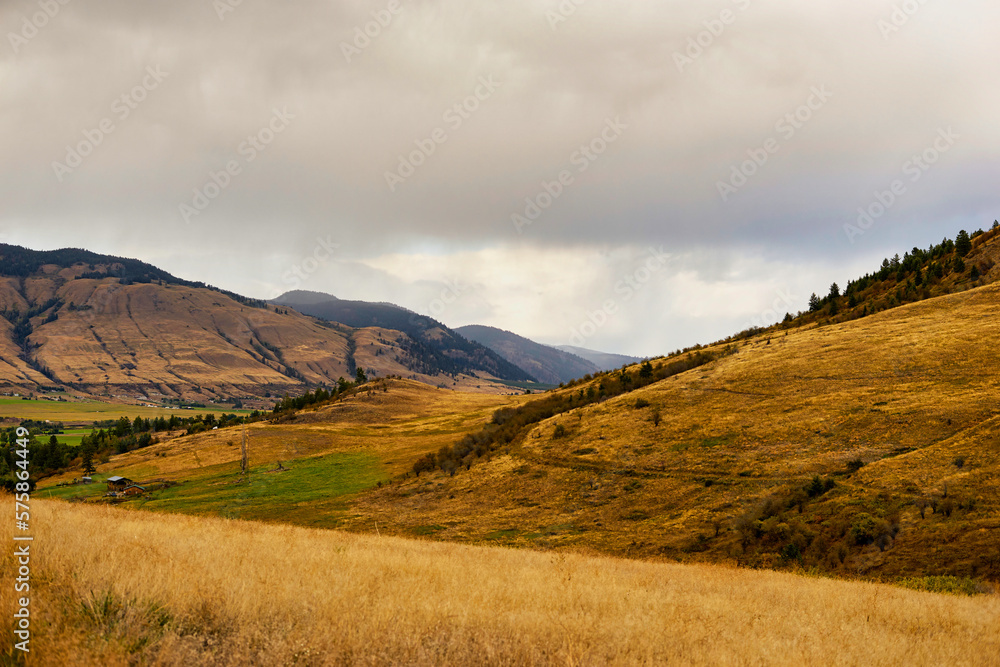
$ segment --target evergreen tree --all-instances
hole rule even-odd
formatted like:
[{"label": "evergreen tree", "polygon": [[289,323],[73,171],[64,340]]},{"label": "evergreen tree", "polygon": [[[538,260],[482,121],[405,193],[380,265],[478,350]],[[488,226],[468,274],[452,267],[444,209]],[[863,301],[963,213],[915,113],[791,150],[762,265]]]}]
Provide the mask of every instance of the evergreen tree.
[{"label": "evergreen tree", "polygon": [[818,297],[814,292],[809,299],[809,308],[810,312],[814,312],[818,311],[821,305]]},{"label": "evergreen tree", "polygon": [[365,373],[363,369],[359,367],[356,374],[356,384],[361,385],[368,381]]},{"label": "evergreen tree", "polygon": [[961,230],[958,234],[955,240],[955,249],[960,257],[964,257],[971,251],[972,247],[971,241],[969,235],[965,230]]},{"label": "evergreen tree", "polygon": [[93,462],[94,452],[92,447],[88,446],[84,448],[83,447],[82,458],[83,471],[85,476],[91,476],[96,470]]},{"label": "evergreen tree", "polygon": [[828,299],[837,299],[840,295],[840,290],[838,285],[835,281],[830,287]]}]

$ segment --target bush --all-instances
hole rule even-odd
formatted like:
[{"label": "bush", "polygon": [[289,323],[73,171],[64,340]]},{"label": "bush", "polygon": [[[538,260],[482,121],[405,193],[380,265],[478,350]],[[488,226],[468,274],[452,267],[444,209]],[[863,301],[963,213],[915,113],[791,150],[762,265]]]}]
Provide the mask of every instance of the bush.
[{"label": "bush", "polygon": [[924,577],[915,577],[902,579],[896,582],[899,586],[916,590],[947,594],[966,595],[989,594],[991,591],[990,586],[966,577],[942,576],[926,576]]},{"label": "bush", "polygon": [[644,399],[640,398],[635,401],[635,408],[638,409],[649,407],[650,403]]},{"label": "bush", "polygon": [[561,424],[557,424],[553,432],[553,438],[556,439],[565,437],[567,433],[565,427]]},{"label": "bush", "polygon": [[958,456],[953,460],[953,464],[958,468],[960,469],[964,467],[965,463],[965,458],[962,456]]},{"label": "bush", "polygon": [[856,545],[862,546],[870,544],[874,542],[877,536],[878,528],[878,523],[872,516],[866,513],[861,513],[855,517],[850,529],[850,533],[851,541]]},{"label": "bush", "polygon": [[858,458],[848,462],[846,467],[849,474],[853,474],[862,468],[865,464],[862,460]]},{"label": "bush", "polygon": [[946,517],[950,517],[955,507],[954,501],[949,497],[942,502],[941,507],[942,511]]}]

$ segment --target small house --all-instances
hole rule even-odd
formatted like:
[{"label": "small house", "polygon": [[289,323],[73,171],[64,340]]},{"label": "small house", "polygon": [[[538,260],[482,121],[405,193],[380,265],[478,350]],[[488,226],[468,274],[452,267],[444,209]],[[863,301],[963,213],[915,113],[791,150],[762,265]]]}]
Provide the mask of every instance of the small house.
[{"label": "small house", "polygon": [[109,492],[123,491],[134,484],[133,480],[118,476],[113,476],[106,479]]},{"label": "small house", "polygon": [[122,495],[127,496],[137,496],[141,495],[145,493],[145,488],[137,485],[133,485],[126,488],[122,493]]},{"label": "small house", "polygon": [[93,483],[93,482],[92,478],[88,476],[85,476],[80,479],[80,483],[85,484],[89,484]]}]

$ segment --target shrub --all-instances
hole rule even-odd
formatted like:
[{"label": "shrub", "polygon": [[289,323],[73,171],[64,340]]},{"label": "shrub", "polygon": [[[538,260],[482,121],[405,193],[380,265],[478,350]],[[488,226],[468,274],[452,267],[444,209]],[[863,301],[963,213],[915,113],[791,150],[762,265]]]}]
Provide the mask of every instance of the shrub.
[{"label": "shrub", "polygon": [[780,552],[782,557],[786,560],[801,560],[801,552],[798,546],[794,543],[789,543]]},{"label": "shrub", "polygon": [[652,414],[651,418],[654,426],[658,427],[661,421],[662,417],[661,413],[659,408],[655,408]]},{"label": "shrub", "polygon": [[649,407],[650,403],[646,400],[642,398],[638,398],[635,403],[635,408],[638,409]]},{"label": "shrub", "polygon": [[850,537],[852,542],[857,545],[862,546],[870,544],[876,540],[878,525],[875,519],[870,515],[866,513],[861,513],[856,516],[850,528]]},{"label": "shrub", "polygon": [[555,439],[562,438],[566,436],[566,428],[561,424],[557,424],[553,432],[553,438]]},{"label": "shrub", "polygon": [[973,595],[990,593],[990,586],[966,577],[942,576],[926,576],[901,579],[896,584],[900,586],[916,590],[959,595]]},{"label": "shrub", "polygon": [[955,507],[954,501],[950,498],[946,498],[941,504],[941,508],[946,517],[950,517]]},{"label": "shrub", "polygon": [[965,458],[962,456],[958,456],[953,460],[953,464],[958,468],[960,469],[964,467],[965,463]]},{"label": "shrub", "polygon": [[853,474],[862,468],[865,464],[860,458],[854,459],[848,462],[846,467],[849,474]]}]

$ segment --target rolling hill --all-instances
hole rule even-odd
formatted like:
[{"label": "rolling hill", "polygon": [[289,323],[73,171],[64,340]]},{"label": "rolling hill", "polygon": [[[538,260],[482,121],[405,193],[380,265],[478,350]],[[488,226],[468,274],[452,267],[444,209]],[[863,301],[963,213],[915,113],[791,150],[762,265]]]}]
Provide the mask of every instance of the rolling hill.
[{"label": "rolling hill", "polygon": [[[146,400],[179,397],[204,400],[301,392],[305,387],[333,383],[341,377],[353,377],[358,366],[379,376],[394,374],[434,384],[485,390],[507,390],[493,383],[492,369],[509,379],[528,376],[487,350],[446,332],[434,347],[403,332],[375,324],[353,326],[321,321],[284,306],[275,306],[174,277],[145,263],[73,249],[44,252],[0,244],[0,389],[24,391],[53,386],[91,395]],[[428,337],[440,333],[426,329]]]},{"label": "rolling hill", "polygon": [[458,333],[489,348],[510,362],[527,371],[542,383],[556,385],[583,377],[601,370],[594,364],[579,356],[549,346],[543,345],[504,330],[480,325],[470,325],[454,329]]},{"label": "rolling hill", "polygon": [[487,454],[382,488],[359,498],[360,522],[376,520],[406,533],[432,524],[441,539],[476,540],[491,536],[503,543],[688,560],[711,560],[772,567],[798,566],[871,575],[942,574],[1000,579],[1000,380],[993,369],[1000,367],[1000,332],[993,317],[1000,306],[1000,285],[993,284],[900,307],[841,324],[806,327],[730,346],[708,364],[601,401],[602,385],[620,376],[606,376],[559,391],[564,407],[528,426],[514,441],[486,445]]}]

